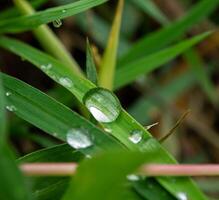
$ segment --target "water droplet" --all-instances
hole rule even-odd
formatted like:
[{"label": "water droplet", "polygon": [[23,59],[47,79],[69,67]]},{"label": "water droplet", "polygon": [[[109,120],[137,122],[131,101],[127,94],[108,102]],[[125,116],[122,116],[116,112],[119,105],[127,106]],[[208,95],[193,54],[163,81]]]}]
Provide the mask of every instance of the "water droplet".
[{"label": "water droplet", "polygon": [[135,144],[139,143],[142,139],[143,135],[143,131],[141,130],[134,130],[133,132],[132,130],[130,137],[129,135],[129,140]]},{"label": "water droplet", "polygon": [[91,155],[87,154],[85,157],[89,159],[93,158],[92,157]]},{"label": "water droplet", "polygon": [[109,133],[113,132],[112,131],[112,130],[108,128],[104,128],[104,132],[105,131]]},{"label": "water droplet", "polygon": [[155,126],[159,124],[159,122],[156,122],[156,123],[149,125],[145,127],[146,129],[147,130],[148,130]]},{"label": "water droplet", "polygon": [[58,19],[52,22],[54,27],[57,28],[58,28],[62,25],[62,21]]},{"label": "water droplet", "polygon": [[141,144],[140,150],[143,152],[152,152],[157,151],[157,149],[159,145],[159,142],[154,138],[152,137],[148,139],[147,140],[142,146]]},{"label": "water droplet", "polygon": [[180,193],[177,193],[177,198],[180,200],[187,200],[187,196],[186,193],[182,192],[178,192]]},{"label": "water droplet", "polygon": [[76,128],[69,130],[67,133],[67,143],[71,146],[76,149],[81,149],[86,148],[92,146],[92,142],[89,135],[88,131],[83,128]]},{"label": "water droplet", "polygon": [[13,112],[17,110],[17,108],[13,105],[8,105],[10,106],[6,106],[6,109],[10,111],[11,112]]},{"label": "water droplet", "polygon": [[64,9],[63,8],[62,13],[65,13],[66,11],[66,9]]},{"label": "water droplet", "polygon": [[60,78],[59,79],[59,83],[65,87],[68,87],[69,88],[73,86],[73,85],[72,81],[68,78],[66,77],[62,77]]},{"label": "water droplet", "polygon": [[134,174],[129,174],[131,175],[127,175],[127,179],[130,181],[136,181],[140,180],[139,176],[138,176]]},{"label": "water droplet", "polygon": [[11,95],[11,92],[7,91],[9,92],[6,92],[5,94],[7,97]]},{"label": "water droplet", "polygon": [[83,101],[85,105],[97,121],[105,123],[109,123],[115,121],[118,117],[121,111],[121,106],[119,101],[115,95],[110,91],[106,89],[100,88],[94,88],[87,92],[83,99]]},{"label": "water droplet", "polygon": [[48,71],[52,68],[52,64],[48,63],[50,64],[45,65],[41,65],[40,69],[41,67],[41,71],[42,70],[47,72]]}]

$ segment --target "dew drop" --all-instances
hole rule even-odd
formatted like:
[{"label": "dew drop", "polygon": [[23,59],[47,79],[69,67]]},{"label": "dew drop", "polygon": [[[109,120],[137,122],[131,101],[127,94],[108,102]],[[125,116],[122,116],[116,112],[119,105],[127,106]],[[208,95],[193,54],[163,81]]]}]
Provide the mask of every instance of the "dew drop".
[{"label": "dew drop", "polygon": [[62,13],[66,13],[66,9],[64,9],[63,8]]},{"label": "dew drop", "polygon": [[127,179],[130,181],[136,181],[140,180],[139,176],[138,176],[134,174],[129,174],[128,176],[127,174]]},{"label": "dew drop", "polygon": [[97,121],[105,123],[109,123],[115,121],[118,117],[121,111],[121,106],[119,101],[115,95],[110,91],[106,89],[100,88],[94,88],[87,92],[83,99],[83,101],[85,105]]},{"label": "dew drop", "polygon": [[180,200],[187,200],[187,196],[186,193],[182,192],[178,192],[180,193],[177,193],[177,198]]},{"label": "dew drop", "polygon": [[11,92],[6,92],[5,94],[7,97],[11,95]]},{"label": "dew drop", "polygon": [[132,130],[130,137],[129,135],[129,140],[135,144],[139,143],[142,139],[143,135],[143,131],[141,130],[134,130],[133,132]]},{"label": "dew drop", "polygon": [[52,22],[54,27],[57,28],[58,28],[62,25],[62,21],[58,19]]},{"label": "dew drop", "polygon": [[73,86],[73,85],[72,81],[68,78],[66,77],[62,77],[60,78],[59,79],[59,83],[65,87],[68,87],[69,88]]},{"label": "dew drop", "polygon": [[112,130],[108,128],[104,128],[104,132],[105,131],[109,133],[113,132],[112,131]]},{"label": "dew drop", "polygon": [[8,105],[10,106],[6,106],[6,109],[10,111],[11,112],[13,112],[17,110],[17,108],[13,105]]},{"label": "dew drop", "polygon": [[41,70],[46,71],[46,72],[50,70],[52,68],[52,64],[48,63],[50,64],[44,65],[42,65],[40,66]]},{"label": "dew drop", "polygon": [[67,138],[67,143],[71,146],[76,149],[81,149],[86,148],[92,146],[92,142],[90,137],[88,131],[82,128],[76,128],[69,130],[67,133],[66,140]]}]

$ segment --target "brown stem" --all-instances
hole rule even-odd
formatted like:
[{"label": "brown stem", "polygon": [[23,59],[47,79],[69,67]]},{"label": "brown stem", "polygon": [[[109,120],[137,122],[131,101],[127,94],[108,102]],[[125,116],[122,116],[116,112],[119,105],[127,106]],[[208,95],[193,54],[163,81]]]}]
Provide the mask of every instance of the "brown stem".
[{"label": "brown stem", "polygon": [[[148,165],[144,165],[138,170],[137,174],[145,175],[150,176],[219,176],[219,164],[205,164],[195,165],[189,164],[179,165],[157,164],[146,164]],[[74,174],[75,174],[78,165],[75,163],[28,163],[20,165],[20,168],[23,172],[25,175],[32,176],[70,176]]]}]

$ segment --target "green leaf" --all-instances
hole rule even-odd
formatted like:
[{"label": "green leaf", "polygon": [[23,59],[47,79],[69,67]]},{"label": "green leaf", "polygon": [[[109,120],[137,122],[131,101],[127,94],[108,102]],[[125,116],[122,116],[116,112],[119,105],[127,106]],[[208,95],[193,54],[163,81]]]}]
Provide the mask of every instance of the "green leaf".
[{"label": "green leaf", "polygon": [[31,199],[29,194],[30,194],[25,183],[24,177],[23,177],[21,173],[18,169],[17,167],[12,153],[8,146],[4,143],[5,144],[0,145],[0,170],[1,168],[0,175],[0,196],[2,200],[29,200]]},{"label": "green leaf", "polygon": [[[40,68],[49,76],[61,84],[74,94],[82,103],[84,97],[89,91],[95,87],[90,81],[77,76],[73,73],[62,66],[63,64],[59,62],[50,56],[42,52],[20,42],[4,37],[0,37],[0,46],[10,50],[15,53],[28,60]],[[148,131],[147,131],[126,112],[122,109],[118,117],[114,122],[110,123],[101,123],[101,126],[105,128],[105,130],[110,131],[111,135],[118,139],[121,144],[125,145],[128,149],[133,150],[140,150],[145,152],[149,152],[154,149],[157,149],[161,155],[158,160],[154,160],[155,162],[160,161],[164,163],[176,163],[176,161],[171,157],[167,151],[163,149],[161,145],[152,137]],[[158,178],[157,179],[162,186],[168,189],[168,191],[177,196],[178,192],[182,190],[181,179],[177,179],[167,178]],[[183,191],[187,194],[188,198],[192,198],[195,196],[196,198],[201,200],[205,198],[198,188],[193,184],[189,178],[187,178],[183,182]],[[137,144],[132,142],[129,137],[136,130],[142,132],[142,140]],[[108,105],[110,110],[110,105],[106,104],[102,104],[100,109],[105,109]],[[60,82],[60,77],[65,78],[64,85],[62,78]],[[48,71],[48,63],[52,65]],[[26,108],[26,104],[22,106],[22,110]],[[33,99],[32,97],[26,101],[28,102]],[[47,67],[45,71],[45,63]],[[47,102],[46,105],[50,105]],[[28,113],[29,116],[31,113]],[[46,120],[46,117],[43,118]],[[20,101],[24,101],[23,99]]]},{"label": "green leaf", "polygon": [[192,69],[194,74],[196,77],[200,85],[208,97],[211,102],[216,106],[218,101],[218,97],[215,89],[213,83],[212,83],[208,74],[206,71],[204,64],[200,56],[193,50],[188,50],[190,51],[185,52],[185,57],[188,63]]},{"label": "green leaf", "polygon": [[141,9],[147,14],[159,22],[164,25],[169,23],[168,20],[164,14],[159,10],[154,2],[150,0],[132,0],[130,1]]},{"label": "green leaf", "polygon": [[89,133],[93,139],[93,148],[81,149],[83,153],[88,154],[92,153],[93,154],[98,151],[110,149],[114,146],[118,144],[112,137],[107,135],[101,130],[97,128],[92,124],[88,121],[79,115],[63,105],[57,102],[53,99],[44,94],[38,90],[16,79],[6,75],[3,75],[4,85],[5,89],[12,94],[6,98],[9,105],[13,105],[17,110],[13,112],[23,119],[29,122],[43,130],[53,136],[64,141],[66,141],[67,132],[73,128],[77,128],[84,127]]},{"label": "green leaf", "polygon": [[5,94],[2,83],[2,79],[0,75],[0,145],[6,141],[6,120],[5,105]]},{"label": "green leaf", "polygon": [[[0,16],[0,20],[3,20],[7,18],[7,19],[15,17],[20,16],[20,13],[17,8],[13,7],[8,9],[7,9],[3,11],[1,11]],[[37,8],[41,6],[49,0],[33,0],[31,1],[30,2],[30,3],[33,7],[37,9]]]},{"label": "green leaf", "polygon": [[77,14],[93,7],[103,3],[107,1],[108,0],[81,0],[74,3],[71,3],[66,5],[48,9],[44,11],[40,11],[30,16],[24,16],[18,17],[11,19],[5,20],[0,22],[0,33],[15,33],[30,30],[35,28],[39,26],[40,25],[55,21],[56,20],[60,20],[67,17]]},{"label": "green leaf", "polygon": [[98,85],[97,74],[96,68],[93,57],[93,54],[92,54],[88,38],[87,40],[87,44],[86,55],[86,71],[87,77],[90,81],[96,85]]},{"label": "green leaf", "polygon": [[90,160],[87,160],[81,163],[78,168],[76,174],[73,178],[67,191],[62,200],[69,200],[73,199],[82,200],[86,199],[95,200],[103,200],[101,199],[110,200],[119,200],[124,199],[125,192],[124,188],[124,184],[127,182],[126,177],[127,175],[132,173],[142,164],[147,161],[149,162],[158,155],[154,153],[144,155],[139,152],[124,152],[112,151],[112,152],[100,155]]},{"label": "green leaf", "polygon": [[161,65],[166,63],[182,53],[205,38],[211,33],[207,32],[194,37],[192,39],[188,39],[181,42],[177,44],[172,46],[153,54],[149,55],[129,64],[126,64],[126,67],[118,68],[115,79],[115,88],[117,89],[133,81],[139,76],[143,74],[147,74],[153,70],[156,69],[161,66]]},{"label": "green leaf", "polygon": [[185,16],[173,23],[168,26],[161,29],[156,32],[151,34],[144,37],[134,44],[124,56],[119,60],[119,64],[121,67],[142,57],[152,53],[164,47],[180,37],[181,36],[190,28],[205,18],[210,14],[216,9],[219,2],[219,0],[215,0],[210,3],[209,4],[209,0],[201,0],[188,12]]},{"label": "green leaf", "polygon": [[120,27],[121,25],[122,13],[124,4],[124,0],[119,0],[117,9],[112,27],[110,35],[108,41],[108,43],[103,56],[100,68],[99,79],[100,86],[108,89],[111,90],[113,89],[114,76],[115,70],[116,65],[117,51],[119,40]]},{"label": "green leaf", "polygon": [[[59,145],[44,149],[36,151],[32,153],[28,154],[23,157],[21,157],[18,161],[19,164],[25,163],[50,162],[77,162],[83,158],[83,155],[79,152],[73,149],[73,148],[66,144],[62,144],[60,145]],[[32,185],[33,190],[33,194],[32,194],[36,200],[51,200],[49,199],[59,200],[65,191],[69,183],[70,178],[68,177],[29,177],[30,180]]]}]

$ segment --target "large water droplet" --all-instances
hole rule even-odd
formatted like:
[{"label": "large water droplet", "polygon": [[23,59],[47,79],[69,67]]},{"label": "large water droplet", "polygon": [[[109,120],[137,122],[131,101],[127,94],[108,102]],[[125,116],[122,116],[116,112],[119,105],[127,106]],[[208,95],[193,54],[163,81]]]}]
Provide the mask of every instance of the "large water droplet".
[{"label": "large water droplet", "polygon": [[17,108],[13,105],[10,105],[6,106],[6,109],[10,111],[11,112],[17,111]]},{"label": "large water droplet", "polygon": [[133,130],[131,133],[130,137],[129,135],[129,140],[135,144],[139,143],[142,139],[143,135],[143,131],[141,130]]},{"label": "large water droplet", "polygon": [[68,78],[66,77],[62,77],[60,78],[59,79],[59,83],[65,87],[68,87],[69,88],[73,86],[73,85],[72,81]]},{"label": "large water droplet", "polygon": [[57,28],[58,28],[62,25],[62,21],[58,19],[52,22],[54,27]]},{"label": "large water droplet", "polygon": [[100,88],[94,88],[87,92],[83,99],[83,101],[85,105],[97,121],[105,123],[109,123],[115,121],[118,117],[121,111],[121,106],[119,101],[115,95],[113,93],[106,89]]},{"label": "large water droplet", "polygon": [[67,133],[66,140],[67,138],[67,143],[71,146],[76,149],[81,149],[86,148],[92,146],[92,142],[90,137],[88,131],[83,128],[76,128],[69,130]]},{"label": "large water droplet", "polygon": [[129,174],[131,175],[127,175],[127,179],[130,181],[136,181],[140,180],[139,176],[138,176],[134,174]]},{"label": "large water droplet", "polygon": [[182,192],[178,192],[180,193],[177,193],[177,198],[180,200],[187,200],[187,196],[186,193]]}]

